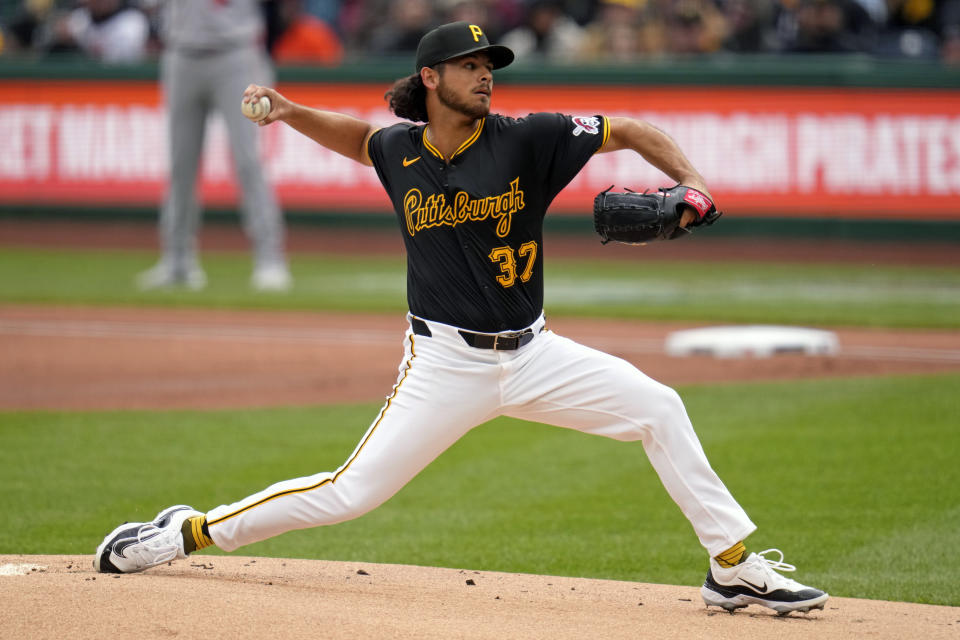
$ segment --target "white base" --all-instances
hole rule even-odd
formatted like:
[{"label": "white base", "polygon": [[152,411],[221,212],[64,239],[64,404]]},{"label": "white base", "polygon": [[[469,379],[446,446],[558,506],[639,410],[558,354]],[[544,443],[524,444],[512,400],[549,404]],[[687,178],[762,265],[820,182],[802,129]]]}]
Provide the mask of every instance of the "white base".
[{"label": "white base", "polygon": [[666,339],[665,348],[669,356],[711,355],[718,358],[757,357],[768,357],[779,354],[834,355],[839,351],[839,340],[833,332],[806,328],[768,325],[747,325],[710,327],[672,332]]}]

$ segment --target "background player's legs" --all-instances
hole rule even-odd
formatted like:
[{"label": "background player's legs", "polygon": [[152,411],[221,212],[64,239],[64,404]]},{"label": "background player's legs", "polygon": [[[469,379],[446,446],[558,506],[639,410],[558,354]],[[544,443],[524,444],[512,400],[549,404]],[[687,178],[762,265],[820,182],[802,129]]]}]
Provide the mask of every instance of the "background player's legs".
[{"label": "background player's legs", "polygon": [[495,416],[499,401],[496,368],[448,359],[443,349],[429,339],[407,335],[406,352],[393,393],[355,450],[339,470],[281,482],[236,503],[215,508],[206,515],[211,538],[221,549],[230,550],[292,530],[332,524],[358,517],[385,502],[427,465],[474,426]]},{"label": "background player's legs", "polygon": [[161,258],[156,266],[138,276],[138,285],[143,288],[162,287],[177,284],[185,284],[192,288],[202,288],[207,282],[197,260],[197,235],[200,211],[196,196],[196,183],[205,130],[206,106],[203,96],[203,81],[200,69],[191,61],[172,51],[163,53],[161,64],[161,78],[167,114],[167,143],[169,178],[165,200],[160,212],[159,227]]},{"label": "background player's legs", "polygon": [[[162,255],[155,282],[142,281],[141,284],[159,286],[181,282],[194,286],[202,286],[205,282],[200,280],[186,281],[190,276],[202,278],[197,259],[197,239],[200,217],[200,209],[196,193],[199,165],[203,147],[208,106],[201,62],[186,58],[174,52],[167,52],[163,54],[161,74],[167,114],[169,181],[166,199],[160,213],[160,238]],[[162,282],[163,268],[170,270],[174,282]]]},{"label": "background player's legs", "polygon": [[260,49],[251,47],[238,50],[216,57],[217,70],[213,97],[217,109],[223,117],[228,132],[237,180],[242,196],[240,210],[245,231],[253,247],[255,274],[273,270],[289,279],[284,252],[284,227],[282,214],[260,161],[259,144],[260,128],[249,121],[240,111],[240,100],[247,85],[253,83],[270,86],[274,77],[266,57]]},{"label": "background player's legs", "polygon": [[702,544],[713,557],[745,538],[756,528],[710,466],[681,400],[675,391],[653,380],[623,360],[548,332],[537,339],[508,365],[508,377],[503,386],[505,393],[504,413],[516,417],[560,426],[626,441],[641,440],[651,463],[667,491],[691,523]]}]

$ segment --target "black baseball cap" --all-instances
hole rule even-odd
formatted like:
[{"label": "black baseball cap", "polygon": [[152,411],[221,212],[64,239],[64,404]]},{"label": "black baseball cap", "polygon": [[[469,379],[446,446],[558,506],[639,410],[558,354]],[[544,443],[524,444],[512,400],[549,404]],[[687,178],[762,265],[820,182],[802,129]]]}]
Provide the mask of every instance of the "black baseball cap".
[{"label": "black baseball cap", "polygon": [[480,27],[476,25],[462,21],[442,25],[426,33],[419,42],[416,57],[416,71],[418,72],[424,67],[431,67],[436,64],[464,55],[485,52],[490,58],[494,69],[502,68],[510,64],[515,58],[513,50],[501,45],[491,45]]}]

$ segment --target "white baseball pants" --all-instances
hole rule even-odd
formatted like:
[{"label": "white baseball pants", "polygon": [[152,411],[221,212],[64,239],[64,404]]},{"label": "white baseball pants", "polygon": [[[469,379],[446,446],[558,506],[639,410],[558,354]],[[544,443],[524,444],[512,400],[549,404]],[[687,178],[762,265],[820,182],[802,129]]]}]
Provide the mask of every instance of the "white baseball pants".
[{"label": "white baseball pants", "polygon": [[433,460],[475,426],[502,415],[560,426],[625,441],[640,441],[667,491],[689,520],[702,544],[713,557],[747,537],[756,528],[711,468],[677,392],[645,375],[626,361],[582,345],[545,329],[542,316],[532,327],[536,338],[516,351],[498,351],[469,347],[454,327],[427,321],[432,337],[419,336],[408,329],[405,338],[405,354],[393,392],[352,454],[338,470],[280,482],[234,504],[218,506],[206,515],[210,534],[216,545],[227,551],[292,530],[333,524],[361,516],[389,499]]},{"label": "white baseball pants", "polygon": [[260,131],[240,111],[240,100],[246,86],[252,82],[271,85],[274,75],[270,62],[262,46],[252,45],[199,56],[173,49],[165,50],[161,62],[161,76],[168,116],[168,142],[170,177],[168,192],[160,213],[160,235],[163,261],[178,271],[184,272],[198,265],[197,241],[201,220],[201,208],[197,186],[209,116],[215,112],[220,113],[228,133],[236,179],[242,195],[239,208],[245,233],[252,242],[255,266],[285,265],[284,220],[274,192],[260,163],[259,144]]}]

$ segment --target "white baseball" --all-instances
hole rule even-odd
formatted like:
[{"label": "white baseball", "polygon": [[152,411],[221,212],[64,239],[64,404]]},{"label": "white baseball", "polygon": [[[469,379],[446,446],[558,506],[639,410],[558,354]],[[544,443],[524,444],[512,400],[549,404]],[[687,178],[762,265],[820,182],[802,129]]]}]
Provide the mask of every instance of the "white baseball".
[{"label": "white baseball", "polygon": [[272,106],[270,100],[267,96],[262,96],[259,100],[255,100],[248,102],[241,102],[241,108],[242,112],[246,117],[255,122],[262,120],[270,113]]}]

